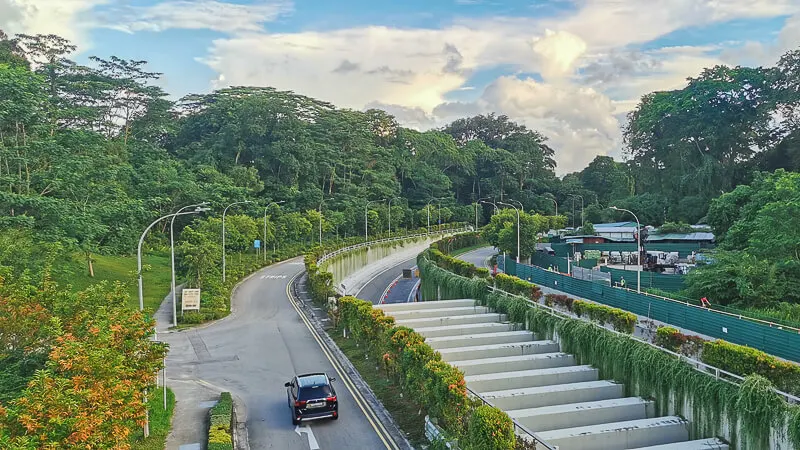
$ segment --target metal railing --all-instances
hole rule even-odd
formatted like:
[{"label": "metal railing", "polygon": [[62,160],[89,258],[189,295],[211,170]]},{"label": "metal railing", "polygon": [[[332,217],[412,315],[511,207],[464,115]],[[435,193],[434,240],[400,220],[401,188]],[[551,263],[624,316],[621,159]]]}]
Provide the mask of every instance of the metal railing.
[{"label": "metal railing", "polygon": [[438,230],[427,233],[420,233],[380,239],[361,243],[341,248],[325,254],[317,260],[317,264],[320,265],[327,260],[341,254],[361,248],[387,242],[400,241],[414,238],[425,237],[442,234],[451,234],[469,231],[472,227],[466,226],[462,227],[444,230]]},{"label": "metal railing", "polygon": [[[514,428],[515,435],[534,443],[537,449],[539,445],[548,450],[558,450],[558,448],[549,444],[536,434],[520,423],[516,419],[511,418]],[[480,400],[485,405],[495,408],[498,408],[489,401],[484,398],[479,394],[473,391],[467,386],[467,391],[470,397]]]},{"label": "metal railing", "polygon": [[[725,311],[714,307],[708,308],[693,304],[688,300],[680,300],[651,293],[641,290],[640,294],[665,300],[675,303],[709,311],[720,314],[765,325],[771,327],[800,334],[800,328],[775,321],[771,321],[748,316],[744,314]],[[520,265],[524,265],[541,270],[546,271],[546,269],[533,264],[524,264],[520,263]],[[630,292],[636,292],[636,289],[626,288],[619,287]],[[585,278],[577,278],[586,281],[592,281]],[[561,274],[564,275],[573,276],[569,274]]]},{"label": "metal railing", "polygon": [[[578,317],[534,301],[528,298],[513,294],[493,286],[488,286],[490,290],[509,296],[517,297],[524,300],[533,307],[544,309],[550,314],[557,317],[575,319],[590,323],[591,325],[619,335],[622,335],[650,346],[662,352],[676,357],[681,361],[685,362],[696,370],[708,376],[713,376],[719,380],[725,381],[738,386],[745,380],[745,377],[740,376],[681,354],[672,351],[657,345],[645,339],[602,326],[586,318]],[[773,391],[783,398],[789,403],[800,404],[800,398],[796,396],[773,387]]]}]

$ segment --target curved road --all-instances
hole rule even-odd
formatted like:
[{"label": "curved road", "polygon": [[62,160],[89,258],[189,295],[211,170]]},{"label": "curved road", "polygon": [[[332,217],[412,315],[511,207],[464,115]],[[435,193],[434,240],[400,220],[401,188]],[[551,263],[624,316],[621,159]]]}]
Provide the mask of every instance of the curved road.
[{"label": "curved road", "polygon": [[[234,295],[233,304],[234,312],[227,318],[205,328],[167,334],[165,339],[171,347],[167,362],[168,383],[178,394],[177,420],[182,407],[189,408],[188,402],[202,400],[196,388],[181,387],[193,381],[231,391],[246,404],[250,446],[254,449],[393,449],[397,447],[363,400],[354,398],[348,379],[344,380],[305,318],[305,314],[290,300],[288,287],[293,278],[304,270],[301,257],[262,269],[241,284]],[[300,429],[292,425],[284,385],[296,373],[323,371],[338,379],[334,384],[338,394],[341,417],[338,421],[323,420],[311,422]],[[175,442],[170,447],[180,448],[189,442]]]}]

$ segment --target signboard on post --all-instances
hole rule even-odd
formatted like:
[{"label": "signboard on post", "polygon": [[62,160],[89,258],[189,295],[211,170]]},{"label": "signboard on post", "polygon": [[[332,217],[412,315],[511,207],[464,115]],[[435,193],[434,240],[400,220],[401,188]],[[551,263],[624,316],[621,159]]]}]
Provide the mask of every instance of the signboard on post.
[{"label": "signboard on post", "polygon": [[261,247],[261,241],[259,240],[255,240],[254,243],[254,248],[256,249],[260,249]]},{"label": "signboard on post", "polygon": [[181,308],[182,312],[188,310],[195,310],[199,311],[200,307],[200,289],[182,289],[182,302]]}]

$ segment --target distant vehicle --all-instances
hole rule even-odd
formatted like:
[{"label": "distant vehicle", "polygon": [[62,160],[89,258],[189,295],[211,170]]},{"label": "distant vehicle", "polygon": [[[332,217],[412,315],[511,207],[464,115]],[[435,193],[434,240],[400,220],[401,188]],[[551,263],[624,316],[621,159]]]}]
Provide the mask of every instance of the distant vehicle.
[{"label": "distant vehicle", "polygon": [[327,418],[338,420],[338,404],[336,392],[332,384],[335,378],[330,378],[324,373],[311,373],[295,376],[291,381],[284,383],[287,390],[287,401],[292,414],[292,423],[296,425],[305,420],[313,420]]}]

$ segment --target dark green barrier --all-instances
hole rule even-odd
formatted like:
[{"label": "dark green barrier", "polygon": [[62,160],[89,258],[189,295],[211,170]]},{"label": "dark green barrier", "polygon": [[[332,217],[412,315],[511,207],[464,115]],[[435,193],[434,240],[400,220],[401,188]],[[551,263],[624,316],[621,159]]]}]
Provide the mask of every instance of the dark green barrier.
[{"label": "dark green barrier", "polygon": [[[665,243],[654,242],[650,243],[644,243],[647,251],[678,252],[680,257],[685,258],[693,252],[697,252],[702,249],[707,249],[714,248],[714,244],[702,243]],[[636,243],[616,243],[594,244],[575,244],[575,251],[579,251],[583,253],[587,250],[612,251],[629,252],[636,252]]]},{"label": "dark green barrier", "polygon": [[568,270],[568,264],[566,259],[562,257],[554,256],[548,254],[543,252],[535,252],[531,258],[534,265],[541,267],[546,269],[552,266],[552,267],[560,272],[566,273]]},{"label": "dark green barrier", "polygon": [[529,265],[517,264],[511,258],[506,258],[505,264],[508,273],[537,284],[610,306],[620,308],[636,314],[683,328],[711,337],[742,345],[746,345],[789,360],[800,362],[800,333],[711,311],[695,306],[578,279]]}]

